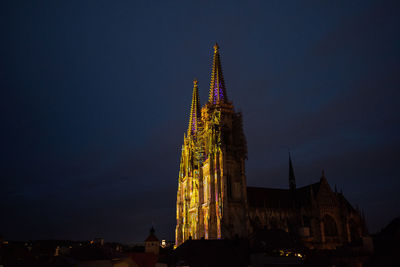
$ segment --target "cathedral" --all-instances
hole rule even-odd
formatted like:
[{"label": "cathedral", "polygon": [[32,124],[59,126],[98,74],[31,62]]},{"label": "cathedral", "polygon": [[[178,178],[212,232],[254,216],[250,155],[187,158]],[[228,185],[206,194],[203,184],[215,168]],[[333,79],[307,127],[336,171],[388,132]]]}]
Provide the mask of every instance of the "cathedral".
[{"label": "cathedral", "polygon": [[319,181],[310,185],[297,188],[292,163],[289,155],[289,189],[283,189],[248,187],[246,182],[245,161],[247,157],[247,145],[242,124],[242,116],[240,112],[236,112],[232,103],[228,98],[223,75],[218,44],[214,48],[209,98],[205,105],[201,108],[197,80],[193,80],[193,90],[188,129],[184,136],[181,153],[176,208],[177,223],[175,232],[176,238],[174,245],[178,246],[189,239],[222,239],[249,238],[259,231],[267,229],[280,229],[294,236],[310,249],[331,249],[351,243],[357,242],[367,233],[363,216],[345,198],[343,194],[331,189],[323,172]]}]

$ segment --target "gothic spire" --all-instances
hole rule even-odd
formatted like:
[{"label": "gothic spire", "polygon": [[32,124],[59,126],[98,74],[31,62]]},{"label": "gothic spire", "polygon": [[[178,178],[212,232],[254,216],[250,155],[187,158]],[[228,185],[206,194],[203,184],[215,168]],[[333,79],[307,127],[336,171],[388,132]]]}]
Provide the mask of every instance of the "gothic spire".
[{"label": "gothic spire", "polygon": [[291,159],[290,152],[289,153],[289,186],[290,190],[295,190],[296,188],[295,176],[293,167]]},{"label": "gothic spire", "polygon": [[217,43],[214,46],[214,54],[210,86],[209,103],[214,104],[215,104],[228,101],[226,91],[223,75],[222,70],[220,57],[219,52],[219,47]]},{"label": "gothic spire", "polygon": [[200,110],[200,104],[198,88],[198,82],[195,78],[193,81],[194,86],[193,89],[192,101],[190,115],[188,130],[188,136],[196,134],[198,130],[198,126],[201,115]]}]

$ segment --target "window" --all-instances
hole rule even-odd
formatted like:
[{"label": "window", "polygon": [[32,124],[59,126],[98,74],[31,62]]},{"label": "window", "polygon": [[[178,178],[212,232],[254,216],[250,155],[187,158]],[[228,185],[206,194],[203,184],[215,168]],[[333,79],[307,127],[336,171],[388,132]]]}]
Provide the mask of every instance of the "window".
[{"label": "window", "polygon": [[337,236],[338,235],[336,223],[334,219],[330,216],[329,215],[325,215],[323,218],[324,232],[327,237],[333,236]]}]

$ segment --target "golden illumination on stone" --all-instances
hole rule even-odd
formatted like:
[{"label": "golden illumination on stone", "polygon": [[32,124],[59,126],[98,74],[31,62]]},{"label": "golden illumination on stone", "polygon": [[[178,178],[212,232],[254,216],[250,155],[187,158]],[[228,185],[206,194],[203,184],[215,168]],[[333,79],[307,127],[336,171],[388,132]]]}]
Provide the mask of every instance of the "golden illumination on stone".
[{"label": "golden illumination on stone", "polygon": [[184,137],[181,154],[177,199],[177,210],[176,217],[177,221],[175,246],[178,246],[188,239],[208,239],[231,238],[238,236],[247,236],[245,220],[247,208],[246,187],[244,164],[247,154],[247,149],[242,127],[241,114],[235,112],[232,104],[228,101],[223,78],[218,46],[217,43],[214,47],[214,56],[211,76],[210,97],[209,101],[200,110],[200,105],[197,79],[193,81],[193,91],[188,130]]}]

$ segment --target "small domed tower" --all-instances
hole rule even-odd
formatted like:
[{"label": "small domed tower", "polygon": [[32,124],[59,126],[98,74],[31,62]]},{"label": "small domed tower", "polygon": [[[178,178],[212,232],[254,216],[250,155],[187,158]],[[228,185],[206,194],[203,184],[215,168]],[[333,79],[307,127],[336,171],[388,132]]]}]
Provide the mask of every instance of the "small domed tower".
[{"label": "small domed tower", "polygon": [[154,235],[155,231],[153,225],[150,230],[150,234],[145,241],[145,252],[148,253],[153,253],[157,255],[159,254],[159,241],[155,234]]}]

